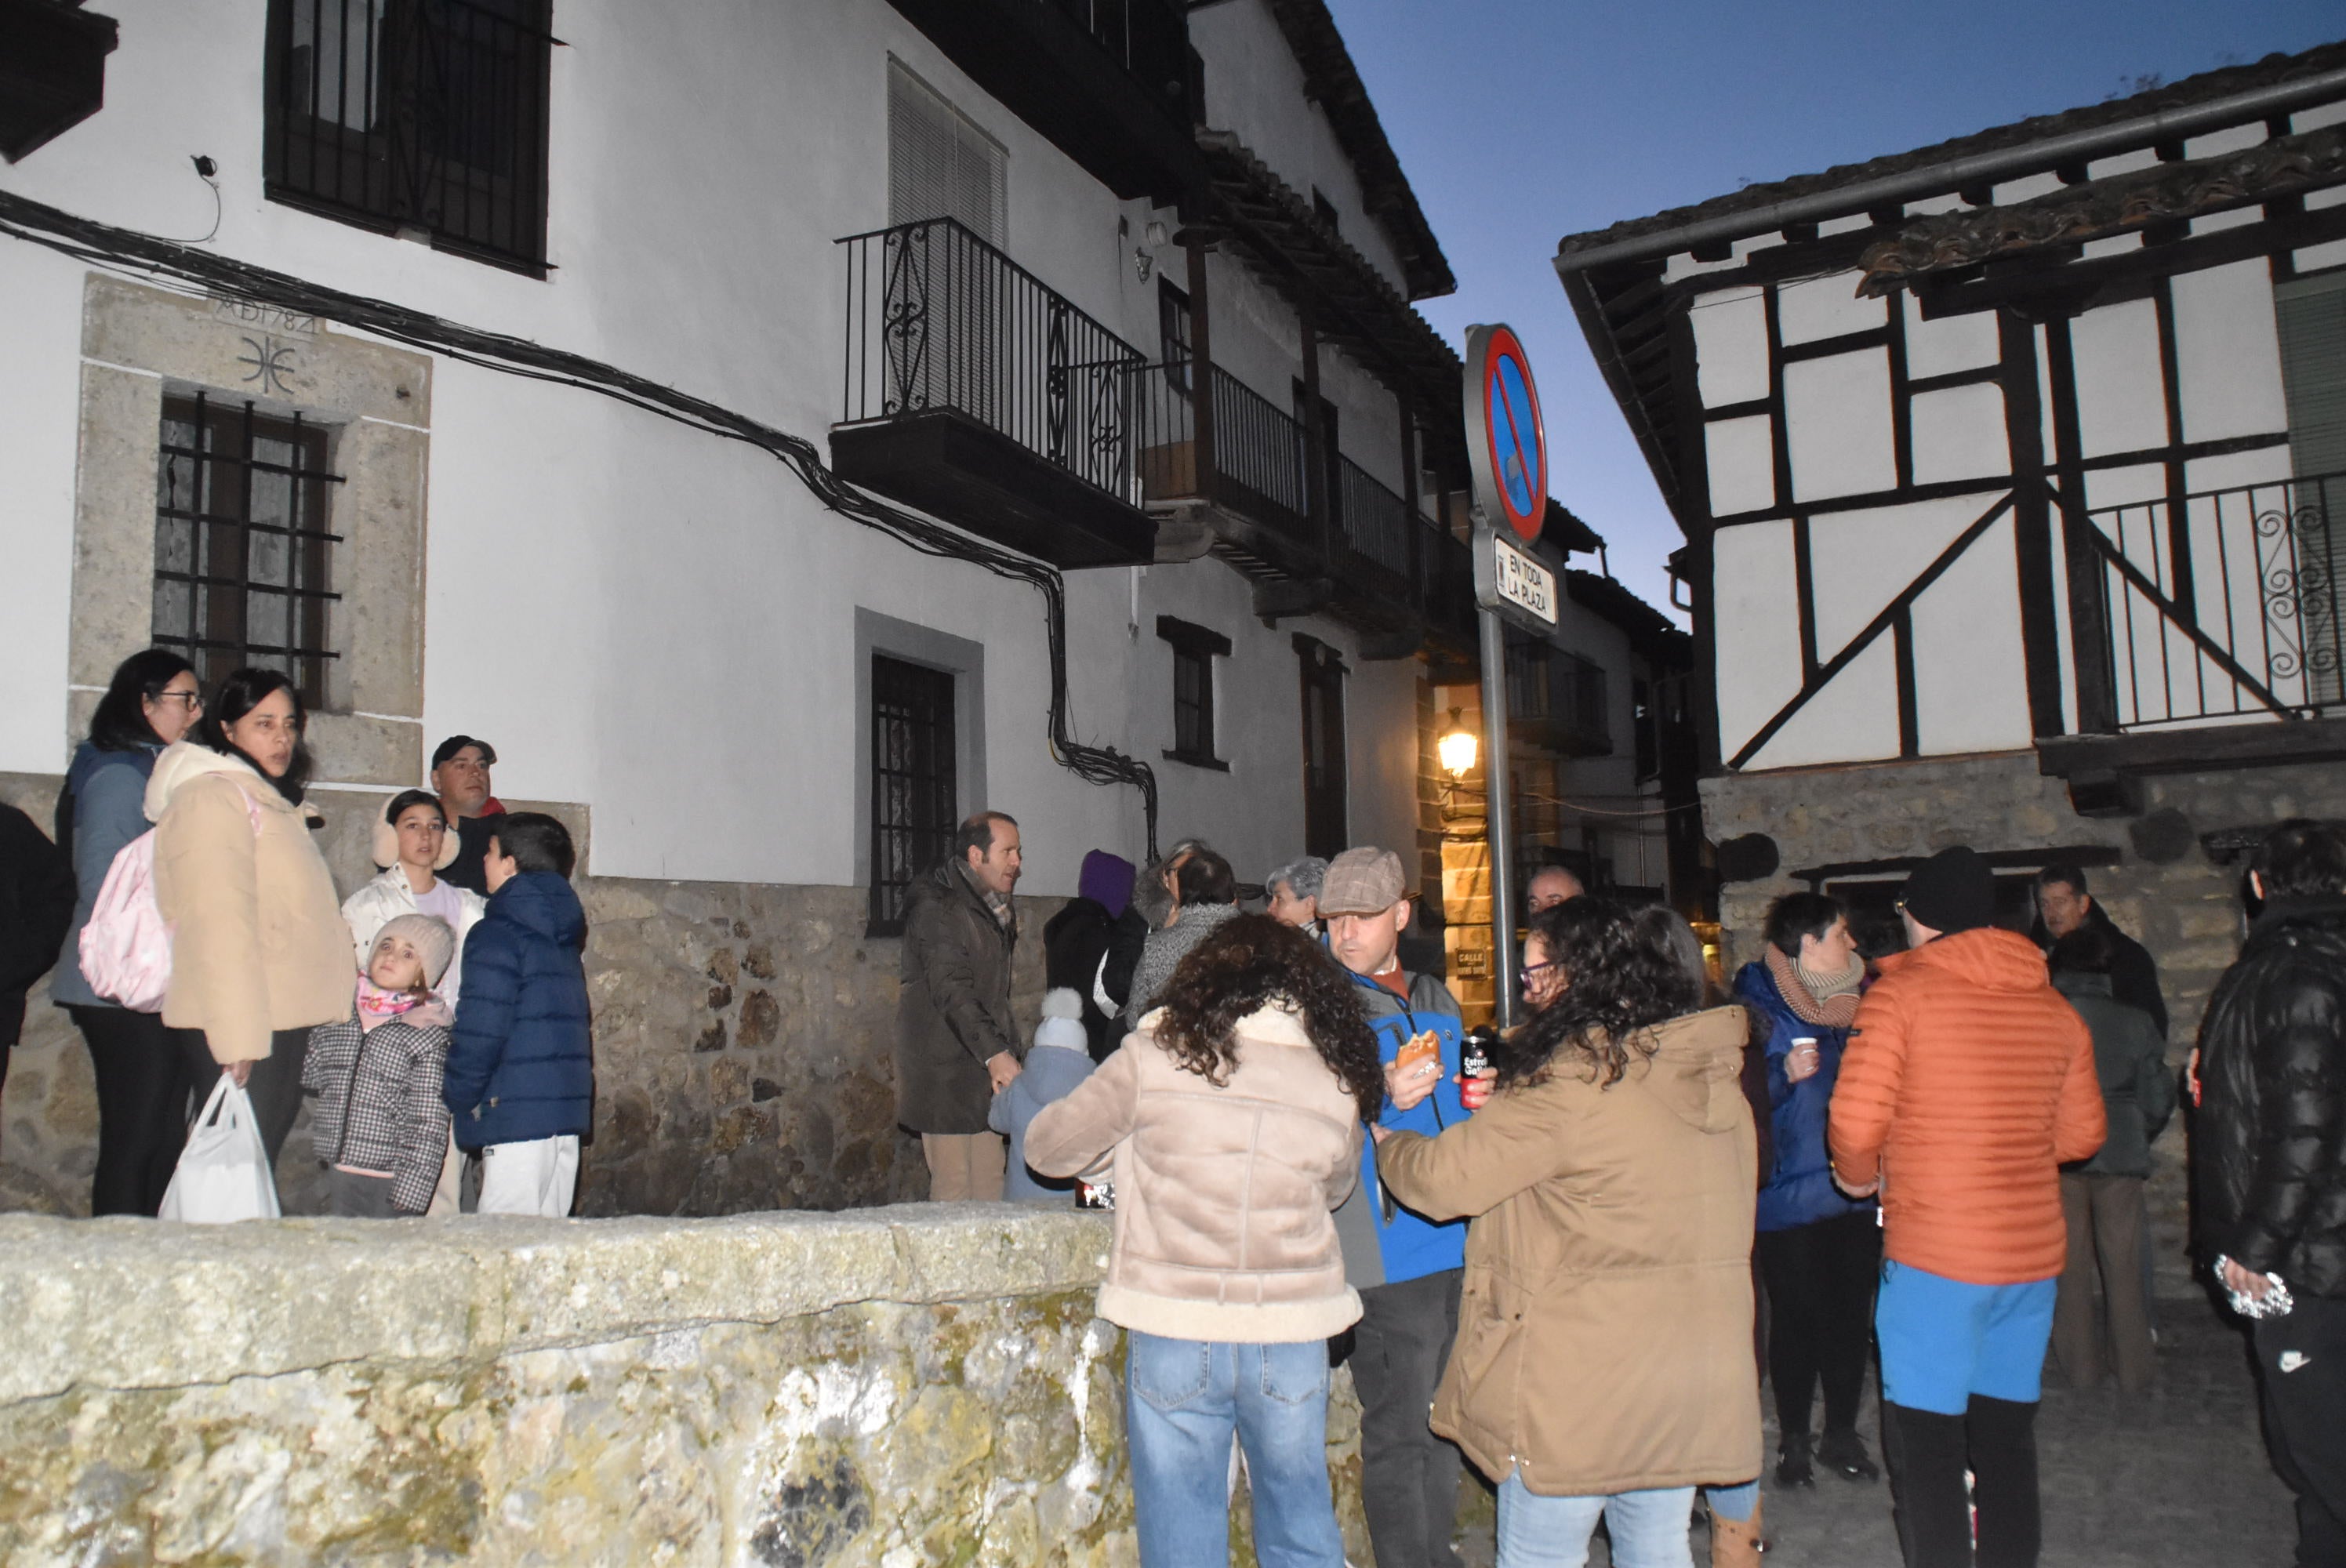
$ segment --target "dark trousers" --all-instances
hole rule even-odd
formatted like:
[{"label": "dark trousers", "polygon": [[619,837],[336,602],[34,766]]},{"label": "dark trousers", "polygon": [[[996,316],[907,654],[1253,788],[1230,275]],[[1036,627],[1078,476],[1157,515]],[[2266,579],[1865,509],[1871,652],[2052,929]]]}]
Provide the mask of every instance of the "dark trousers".
[{"label": "dark trousers", "polygon": [[2297,1496],[2299,1539],[2295,1561],[2301,1568],[2346,1568],[2346,1300],[2300,1296],[2287,1316],[2255,1323],[2253,1334],[2268,1445],[2276,1472]]},{"label": "dark trousers", "polygon": [[[1883,1401],[1883,1445],[1892,1481],[1899,1535],[1907,1568],[2035,1568],[2041,1542],[2036,1451],[2033,1428],[2038,1405],[1974,1395],[1962,1417],[1921,1410]],[[1970,1507],[1977,1510],[1977,1543],[1974,1555]],[[1967,1502],[1964,1469],[1973,1472],[1974,1483]]]},{"label": "dark trousers", "polygon": [[1857,1420],[1872,1339],[1872,1319],[1882,1250],[1882,1231],[1870,1209],[1802,1226],[1757,1233],[1755,1249],[1764,1279],[1769,1310],[1769,1362],[1781,1431],[1788,1439],[1808,1432],[1812,1395],[1821,1382],[1826,1431],[1852,1430]]},{"label": "dark trousers", "polygon": [[[166,1028],[159,1014],[110,1006],[75,1005],[67,1009],[85,1041],[92,1060],[99,1116],[98,1153],[92,1186],[92,1215],[157,1215],[185,1141],[194,1079],[188,1062],[189,1044],[202,1051],[200,1032]],[[200,1080],[208,1092],[211,1077]]]},{"label": "dark trousers", "polygon": [[1351,1363],[1362,1410],[1362,1490],[1365,1517],[1378,1568],[1458,1568],[1452,1544],[1463,1466],[1459,1450],[1430,1431],[1429,1411],[1456,1333],[1463,1270],[1450,1269],[1411,1280],[1362,1289],[1363,1316],[1355,1329]]},{"label": "dark trousers", "polygon": [[338,1217],[388,1218],[399,1217],[393,1204],[396,1178],[369,1176],[331,1167],[326,1170],[330,1213]]},{"label": "dark trousers", "polygon": [[[2154,1372],[2154,1349],[2147,1308],[2141,1246],[2146,1224],[2144,1177],[2065,1173],[2059,1178],[2067,1238],[2066,1261],[2059,1280],[2051,1344],[2062,1372],[2076,1389],[2098,1387],[2106,1368],[2114,1370],[2120,1390],[2131,1393],[2147,1389]],[[2097,1283],[2102,1299],[2098,1314],[2095,1298]]]},{"label": "dark trousers", "polygon": [[[254,1109],[266,1154],[273,1170],[302,1104],[301,1072],[308,1044],[308,1028],[274,1031],[270,1056],[252,1063],[246,1087]],[[186,1038],[182,1048],[190,1074],[196,1075],[198,1096],[209,1095],[221,1069],[212,1055],[200,1030],[172,1032]]]}]

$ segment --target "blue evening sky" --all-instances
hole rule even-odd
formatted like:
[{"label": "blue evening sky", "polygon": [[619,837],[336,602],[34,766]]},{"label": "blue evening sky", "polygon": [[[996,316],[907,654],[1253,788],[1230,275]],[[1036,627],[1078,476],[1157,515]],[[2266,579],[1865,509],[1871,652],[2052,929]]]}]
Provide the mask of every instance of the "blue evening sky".
[{"label": "blue evening sky", "polygon": [[2102,100],[2151,73],[2171,79],[2346,36],[2346,15],[2334,0],[1974,0],[1960,5],[1810,0],[1587,5],[1566,0],[1331,0],[1331,7],[1399,157],[1459,280],[1456,294],[1420,307],[1455,346],[1471,321],[1506,321],[1522,335],[1539,378],[1551,453],[1552,493],[1608,538],[1613,573],[1658,606],[1668,596],[1662,560],[1681,538],[1592,360],[1550,264],[1559,238],[1770,180],[1916,148],[1993,126]]}]

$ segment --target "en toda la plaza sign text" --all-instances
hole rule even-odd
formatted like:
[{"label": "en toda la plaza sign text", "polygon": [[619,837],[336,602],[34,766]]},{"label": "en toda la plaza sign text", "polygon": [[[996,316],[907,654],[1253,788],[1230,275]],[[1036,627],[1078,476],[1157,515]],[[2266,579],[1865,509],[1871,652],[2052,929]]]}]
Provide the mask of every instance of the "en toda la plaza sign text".
[{"label": "en toda la plaza sign text", "polygon": [[1547,455],[1537,393],[1525,351],[1511,329],[1504,325],[1476,325],[1467,330],[1465,356],[1465,416],[1478,522],[1474,531],[1474,557],[1478,603],[1540,632],[1556,624],[1556,574],[1514,541],[1528,545],[1539,538],[1547,505]]},{"label": "en toda la plaza sign text", "polygon": [[1504,611],[1515,610],[1533,618],[1542,631],[1556,624],[1556,579],[1552,570],[1536,558],[1513,545],[1494,530],[1481,530],[1475,542],[1474,557],[1478,600],[1485,606]]}]

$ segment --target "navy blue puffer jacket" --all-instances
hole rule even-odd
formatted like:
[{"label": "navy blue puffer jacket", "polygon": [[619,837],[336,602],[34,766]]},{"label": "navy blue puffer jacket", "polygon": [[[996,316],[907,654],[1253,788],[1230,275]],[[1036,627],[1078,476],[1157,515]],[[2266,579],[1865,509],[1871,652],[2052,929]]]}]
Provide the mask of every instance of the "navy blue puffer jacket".
[{"label": "navy blue puffer jacket", "polygon": [[[1827,1145],[1828,1113],[1849,1031],[1802,1021],[1785,1002],[1765,963],[1746,963],[1735,978],[1734,994],[1769,1028],[1765,1052],[1771,1116],[1773,1166],[1759,1195],[1755,1228],[1763,1231],[1783,1230],[1872,1207],[1872,1199],[1851,1201],[1832,1185]],[[1814,1037],[1819,1046],[1819,1071],[1795,1084],[1787,1078],[1785,1064],[1793,1038]]]},{"label": "navy blue puffer jacket", "polygon": [[567,881],[551,872],[524,872],[510,880],[490,898],[486,912],[467,935],[458,1011],[444,1077],[444,1098],[454,1119],[455,1142],[466,1150],[588,1132],[591,1125],[592,1075],[589,1005],[581,960],[586,927],[582,906]]}]

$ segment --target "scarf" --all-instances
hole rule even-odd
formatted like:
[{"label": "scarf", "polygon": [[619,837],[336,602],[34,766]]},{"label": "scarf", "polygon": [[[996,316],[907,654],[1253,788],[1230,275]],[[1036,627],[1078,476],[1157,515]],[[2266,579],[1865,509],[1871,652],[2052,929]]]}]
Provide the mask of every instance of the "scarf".
[{"label": "scarf", "polygon": [[356,1014],[363,1033],[394,1018],[405,1017],[409,1023],[422,1026],[449,1027],[453,1020],[444,1003],[434,993],[387,990],[375,984],[363,972],[359,975],[356,992]]},{"label": "scarf", "polygon": [[1852,1024],[1860,1000],[1859,991],[1864,976],[1863,962],[1855,958],[1844,974],[1813,976],[1771,943],[1765,946],[1765,962],[1781,997],[1796,1017],[1810,1024],[1845,1030]]},{"label": "scarf", "polygon": [[1013,929],[1015,916],[1015,903],[1011,896],[995,891],[969,873],[965,863],[957,863],[954,867],[971,891],[976,893],[998,925],[1006,931]]}]

